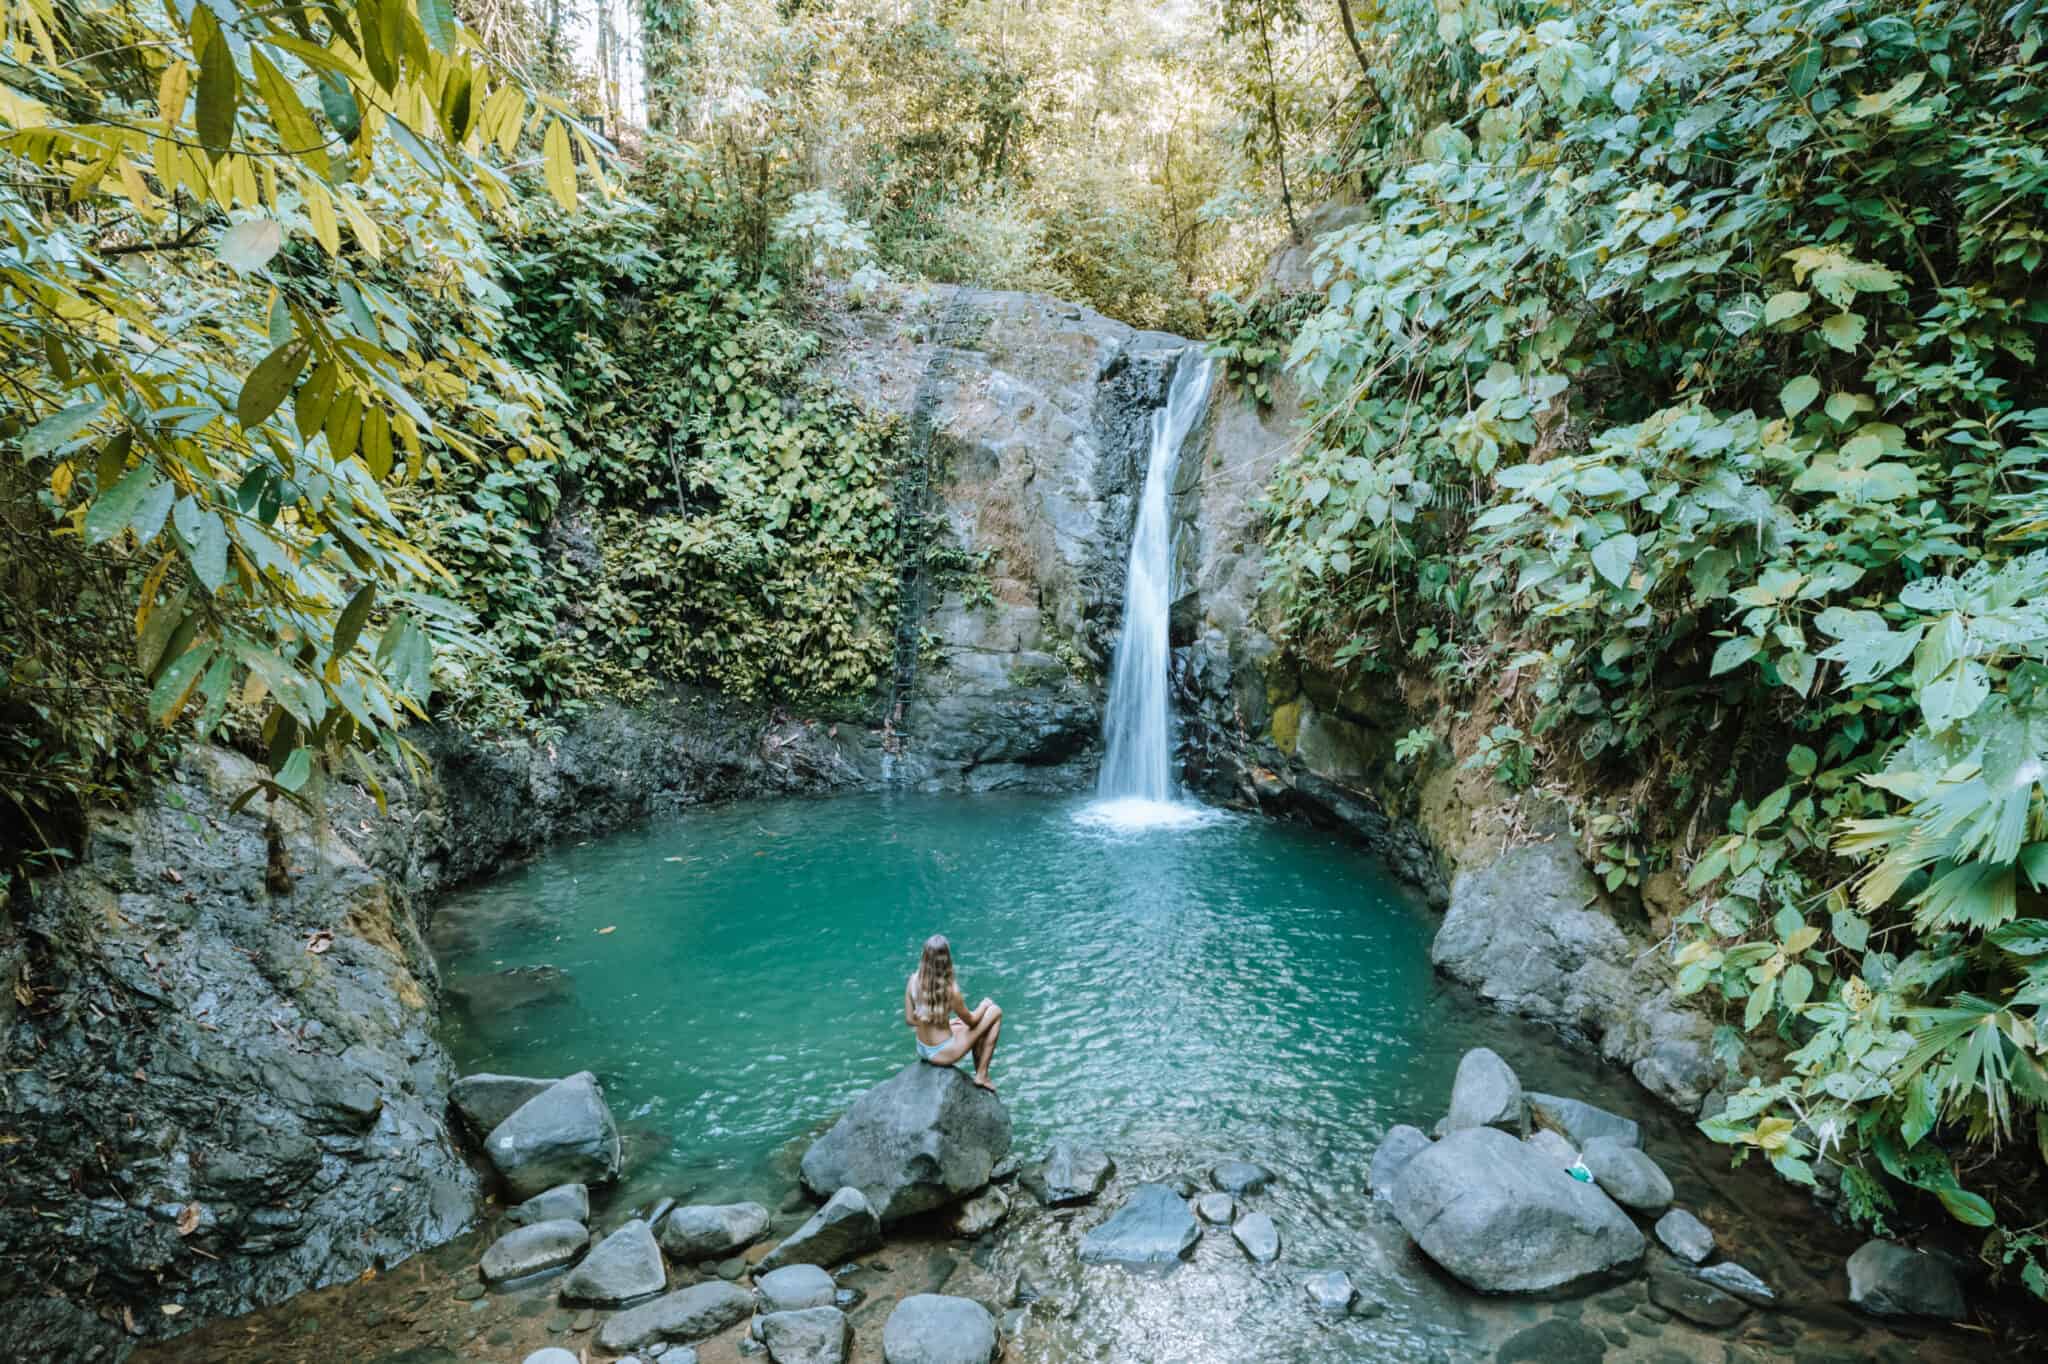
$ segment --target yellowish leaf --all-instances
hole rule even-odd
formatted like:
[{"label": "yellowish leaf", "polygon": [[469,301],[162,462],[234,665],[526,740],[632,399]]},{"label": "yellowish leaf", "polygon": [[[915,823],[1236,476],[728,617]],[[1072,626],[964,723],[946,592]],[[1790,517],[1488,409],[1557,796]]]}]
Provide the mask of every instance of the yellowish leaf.
[{"label": "yellowish leaf", "polygon": [[309,174],[301,179],[301,186],[315,238],[329,256],[338,256],[340,249],[339,226],[333,199],[326,186]]},{"label": "yellowish leaf", "polygon": [[565,122],[558,117],[550,123],[544,139],[544,174],[547,187],[564,211],[574,211],[577,201],[577,193],[573,150]]}]

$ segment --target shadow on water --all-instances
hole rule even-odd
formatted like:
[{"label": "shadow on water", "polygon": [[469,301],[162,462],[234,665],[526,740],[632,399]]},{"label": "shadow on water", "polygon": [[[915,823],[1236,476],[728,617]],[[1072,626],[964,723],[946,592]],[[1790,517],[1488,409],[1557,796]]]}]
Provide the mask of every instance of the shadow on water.
[{"label": "shadow on water", "polygon": [[[1840,1265],[1856,1239],[1814,1218],[1773,1178],[1742,1170],[1617,1072],[1444,983],[1427,962],[1434,917],[1372,862],[1326,833],[1225,813],[1176,828],[1126,828],[1089,818],[1080,801],[900,796],[734,806],[561,851],[443,903],[430,932],[446,976],[495,1003],[447,1010],[444,1039],[462,1069],[546,1075],[595,1069],[628,1136],[634,1164],[605,1205],[612,1222],[659,1196],[783,1205],[803,1143],[859,1093],[911,1059],[900,994],[928,932],[949,933],[970,999],[993,995],[1006,1009],[995,1073],[1025,1156],[1061,1135],[1104,1147],[1121,1166],[1109,1198],[1073,1213],[1022,1215],[972,1251],[921,1235],[886,1252],[909,1268],[876,1281],[876,1303],[907,1284],[1007,1292],[1021,1273],[1047,1293],[1005,1355],[1009,1361],[1489,1360],[1516,1333],[1552,1320],[1594,1358],[1646,1361],[1944,1359],[1988,1352],[1951,1332],[1891,1333],[1847,1312]],[[1786,1304],[1726,1332],[1697,1332],[1648,1302],[1642,1278],[1572,1302],[1481,1299],[1449,1283],[1419,1256],[1365,1184],[1372,1151],[1393,1123],[1435,1124],[1460,1054],[1479,1044],[1502,1053],[1532,1089],[1573,1095],[1635,1116],[1686,1205],[1714,1226],[1723,1250],[1777,1286]],[[1072,1242],[1137,1181],[1200,1172],[1229,1155],[1260,1161],[1280,1178],[1250,1202],[1282,1227],[1280,1262],[1256,1268],[1218,1228],[1168,1276],[1078,1265]],[[568,1324],[544,1304],[512,1317],[511,1295],[453,1300],[482,1245],[476,1237],[394,1270],[386,1283],[316,1295],[322,1312],[398,1349],[412,1329],[467,1358],[516,1358]],[[1383,1313],[1322,1323],[1307,1313],[1299,1281],[1323,1266],[1345,1267]],[[228,1323],[187,1340],[238,1339],[248,1323]],[[880,1327],[873,1306],[854,1318],[863,1338]],[[289,1340],[293,1303],[275,1311]]]}]

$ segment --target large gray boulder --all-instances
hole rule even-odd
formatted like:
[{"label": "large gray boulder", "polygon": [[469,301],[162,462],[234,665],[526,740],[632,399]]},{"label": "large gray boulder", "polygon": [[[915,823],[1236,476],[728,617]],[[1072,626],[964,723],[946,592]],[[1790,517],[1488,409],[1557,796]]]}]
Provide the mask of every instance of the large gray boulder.
[{"label": "large gray boulder", "polygon": [[661,1251],[647,1222],[633,1218],[600,1241],[562,1283],[561,1296],[565,1301],[605,1307],[624,1305],[662,1291],[666,1286],[666,1273]]},{"label": "large gray boulder", "polygon": [[484,1073],[479,1073],[459,1078],[449,1087],[450,1102],[479,1139],[485,1137],[521,1106],[553,1086],[559,1080]]},{"label": "large gray boulder", "polygon": [[1468,1050],[1461,1059],[1454,1081],[1447,1124],[1450,1131],[1481,1126],[1497,1126],[1520,1133],[1524,1123],[1523,1089],[1513,1070],[1492,1050],[1482,1047]]},{"label": "large gray boulder", "polygon": [[1375,1198],[1390,1198],[1394,1183],[1400,1172],[1414,1156],[1431,1145],[1430,1137],[1417,1128],[1406,1124],[1399,1124],[1389,1129],[1374,1153],[1369,1174],[1369,1186]]},{"label": "large gray boulder", "polygon": [[764,1206],[752,1202],[727,1205],[690,1205],[673,1209],[659,1224],[658,1238],[662,1249],[678,1261],[688,1262],[727,1257],[757,1242],[767,1231],[771,1216]]},{"label": "large gray boulder", "polygon": [[797,1263],[831,1267],[881,1245],[881,1222],[858,1188],[848,1187],[838,1190],[817,1213],[778,1245],[760,1263],[761,1270],[772,1270]]},{"label": "large gray boulder", "polygon": [[1020,1177],[1023,1185],[1043,1206],[1066,1206],[1090,1202],[1099,1195],[1115,1171],[1115,1163],[1106,1153],[1063,1140],[1055,1142],[1044,1161],[1025,1170]]},{"label": "large gray boulder", "polygon": [[836,1308],[828,1305],[769,1313],[760,1319],[761,1339],[773,1364],[844,1364],[851,1352],[852,1332],[847,1316]]},{"label": "large gray boulder", "polygon": [[755,1284],[760,1300],[760,1309],[765,1315],[834,1304],[837,1286],[831,1275],[819,1266],[804,1264],[786,1266],[761,1275]]},{"label": "large gray boulder", "polygon": [[516,1198],[529,1198],[564,1182],[600,1183],[615,1178],[620,1168],[621,1148],[617,1127],[595,1078],[590,1072],[581,1072],[561,1080],[519,1107],[492,1130],[485,1143],[485,1153]]},{"label": "large gray boulder", "polygon": [[983,1306],[969,1299],[931,1294],[919,1294],[904,1298],[891,1312],[883,1331],[883,1364],[987,1364],[993,1358],[997,1343],[995,1321]]},{"label": "large gray boulder", "polygon": [[660,1343],[696,1341],[711,1336],[745,1319],[754,1308],[754,1294],[731,1283],[715,1280],[685,1288],[609,1317],[600,1330],[597,1341],[606,1352],[621,1353]]},{"label": "large gray boulder", "polygon": [[571,1263],[582,1253],[589,1240],[588,1232],[580,1222],[557,1219],[519,1228],[501,1237],[484,1252],[479,1267],[481,1276],[488,1284],[526,1277]]},{"label": "large gray boulder", "polygon": [[1633,1145],[1624,1145],[1614,1137],[1596,1137],[1585,1144],[1580,1157],[1600,1188],[1623,1207],[1652,1216],[1660,1214],[1670,1206],[1675,1192],[1670,1180],[1652,1158]]},{"label": "large gray boulder", "polygon": [[1473,1128],[1451,1133],[1414,1157],[1395,1182],[1392,1201],[1397,1220],[1428,1256],[1467,1285],[1484,1292],[1537,1292],[1559,1289],[1607,1274],[1642,1258],[1646,1242],[1631,1220],[1600,1189],[1578,1182],[1513,1136],[1492,1128]]},{"label": "large gray boulder", "polygon": [[1170,1264],[1182,1258],[1200,1238],[1200,1229],[1184,1200],[1166,1185],[1144,1184],[1135,1188],[1122,1206],[1108,1219],[1083,1237],[1078,1255],[1084,1263]]},{"label": "large gray boulder", "polygon": [[1640,1128],[1637,1122],[1579,1100],[1530,1091],[1526,1096],[1532,1117],[1540,1124],[1561,1133],[1574,1145],[1582,1149],[1591,1141],[1600,1138],[1610,1138],[1628,1146],[1640,1147]]},{"label": "large gray boulder", "polygon": [[997,1096],[975,1085],[957,1069],[914,1062],[858,1098],[843,1117],[805,1153],[801,1169],[803,1183],[815,1196],[824,1197],[849,1186],[859,1189],[884,1225],[954,1203],[987,1185],[994,1166],[1011,1148],[1011,1122]]},{"label": "large gray boulder", "polygon": [[1910,1316],[1952,1320],[1961,1319],[1965,1310],[1965,1299],[1953,1268],[1945,1259],[1889,1241],[1871,1240],[1858,1249],[1847,1261],[1851,1304],[1864,1312],[1879,1316]]}]

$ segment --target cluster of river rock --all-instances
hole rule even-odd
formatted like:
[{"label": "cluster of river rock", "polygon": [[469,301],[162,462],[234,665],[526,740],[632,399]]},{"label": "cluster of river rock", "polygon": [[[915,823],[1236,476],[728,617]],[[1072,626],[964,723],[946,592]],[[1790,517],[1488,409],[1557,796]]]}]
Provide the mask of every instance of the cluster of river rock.
[{"label": "cluster of river rock", "polygon": [[[1011,1122],[1001,1102],[956,1071],[914,1063],[866,1093],[802,1157],[802,1196],[817,1208],[801,1225],[771,1243],[772,1213],[761,1204],[650,1204],[593,1242],[589,1188],[619,1176],[621,1137],[597,1082],[588,1072],[557,1080],[480,1074],[456,1082],[452,1101],[515,1205],[478,1266],[484,1285],[518,1285],[554,1273],[562,1307],[613,1312],[595,1327],[600,1350],[627,1358],[696,1364],[696,1345],[746,1324],[742,1353],[765,1353],[772,1364],[843,1364],[854,1352],[849,1312],[862,1296],[841,1281],[899,1225],[918,1218],[967,1239],[991,1232],[1025,1193],[1050,1210],[1096,1202],[1116,1171],[1108,1154],[1064,1141],[1028,1167],[1011,1156]],[[1778,1305],[1776,1292],[1748,1267],[1718,1255],[1715,1233],[1692,1211],[1673,1206],[1673,1183],[1641,1147],[1636,1122],[1574,1098],[1527,1092],[1501,1057],[1481,1047],[1465,1054],[1435,1137],[1406,1124],[1389,1130],[1369,1169],[1370,1195],[1385,1200],[1417,1248],[1456,1280],[1481,1293],[1551,1295],[1590,1291],[1643,1271],[1651,1302],[1695,1325],[1720,1329]],[[1208,1228],[1225,1229],[1253,1264],[1280,1260],[1284,1228],[1252,1204],[1275,1176],[1252,1161],[1228,1160],[1195,1177],[1138,1185],[1072,1243],[1081,1263],[1172,1267],[1189,1254]],[[1009,1302],[920,1292],[891,1308],[880,1339],[883,1364],[990,1364],[1003,1337],[1022,1328],[1035,1294],[1026,1282]],[[1872,1240],[1848,1261],[1851,1304],[1872,1315],[1959,1319],[1965,1306],[1954,1268],[1938,1255]],[[1338,1267],[1302,1271],[1302,1310],[1332,1317],[1385,1311]],[[553,1346],[530,1355],[524,1364],[572,1364],[576,1357]]]},{"label": "cluster of river rock", "polygon": [[[1388,1199],[1403,1228],[1429,1258],[1465,1285],[1486,1293],[1546,1293],[1592,1287],[1643,1267],[1650,1244],[1637,1222],[1649,1222],[1661,1250],[1648,1255],[1649,1299],[1688,1321],[1710,1328],[1731,1327],[1755,1309],[1777,1306],[1775,1291],[1746,1266],[1717,1256],[1715,1235],[1695,1214],[1673,1206],[1673,1183],[1641,1148],[1638,1123],[1575,1099],[1525,1091],[1511,1067],[1492,1051],[1480,1047],[1465,1054],[1456,1074],[1449,1112],[1433,1137],[1407,1124],[1391,1128],[1375,1155],[1369,1179],[1375,1196]],[[1872,1239],[1850,1257],[1847,1267],[1852,1305],[1873,1315],[1959,1319],[1965,1304],[1954,1266],[1937,1254]]]}]

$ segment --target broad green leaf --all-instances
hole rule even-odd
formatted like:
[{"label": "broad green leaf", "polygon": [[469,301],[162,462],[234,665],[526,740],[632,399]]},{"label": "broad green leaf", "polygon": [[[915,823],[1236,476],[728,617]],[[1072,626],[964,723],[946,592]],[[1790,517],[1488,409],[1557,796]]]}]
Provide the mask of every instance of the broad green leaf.
[{"label": "broad green leaf", "polygon": [[97,399],[70,405],[41,419],[22,436],[21,452],[27,459],[50,455],[85,430],[105,406],[104,400]]},{"label": "broad green leaf", "polygon": [[344,658],[353,648],[369,616],[375,600],[376,588],[374,582],[363,586],[353,595],[341,614],[333,633],[330,657],[336,659]]},{"label": "broad green leaf", "polygon": [[1817,767],[1817,757],[1812,749],[1804,745],[1794,745],[1787,754],[1787,767],[1794,775],[1802,778],[1811,776]]},{"label": "broad green leaf", "polygon": [[230,149],[234,134],[241,87],[233,51],[207,5],[193,6],[191,28],[201,67],[197,87],[196,125],[202,147],[216,160]]},{"label": "broad green leaf", "polygon": [[290,393],[310,351],[304,342],[295,338],[277,347],[258,364],[244,382],[236,403],[236,418],[245,429],[259,425],[270,417]]},{"label": "broad green leaf", "polygon": [[1610,536],[1594,547],[1591,557],[1595,568],[1603,578],[1616,587],[1626,588],[1638,553],[1638,543],[1636,537],[1626,531]]},{"label": "broad green leaf", "polygon": [[302,789],[311,775],[312,751],[302,746],[294,748],[282,766],[277,770],[275,779],[278,785],[287,791],[296,792]]},{"label": "broad green leaf", "polygon": [[456,16],[452,0],[418,0],[417,8],[422,27],[429,42],[437,52],[447,53],[454,52],[458,37]]},{"label": "broad green leaf", "polygon": [[95,498],[87,513],[84,524],[85,541],[89,544],[101,544],[112,539],[127,529],[157,487],[170,487],[158,479],[153,466],[144,463],[129,471],[115,484]]},{"label": "broad green leaf", "polygon": [[203,645],[186,649],[166,666],[152,688],[147,712],[154,723],[166,726],[173,722],[214,654],[214,646]]},{"label": "broad green leaf", "polygon": [[328,173],[328,160],[324,137],[291,84],[266,56],[261,45],[252,43],[248,50],[257,89],[268,108],[285,152],[303,161],[322,177]]},{"label": "broad green leaf", "polygon": [[1835,910],[1831,917],[1831,930],[1834,937],[1844,948],[1852,952],[1862,952],[1867,944],[1869,932],[1869,923],[1860,916],[1848,910]]},{"label": "broad green leaf", "polygon": [[173,524],[183,550],[195,576],[209,593],[217,594],[226,579],[227,532],[221,517],[190,495],[177,501],[172,514]]},{"label": "broad green leaf", "polygon": [[1710,676],[1718,676],[1740,666],[1755,657],[1762,647],[1762,641],[1750,635],[1738,635],[1723,642],[1717,649],[1713,658],[1710,672]]},{"label": "broad green leaf", "polygon": [[1798,377],[1785,384],[1780,393],[1781,404],[1787,417],[1795,417],[1813,403],[1819,396],[1821,386],[1816,378],[1809,375]]},{"label": "broad green leaf", "polygon": [[1810,304],[1811,296],[1804,291],[1785,291],[1773,295],[1765,304],[1764,319],[1767,325],[1774,325],[1804,313]]},{"label": "broad green leaf", "polygon": [[1844,310],[1828,318],[1820,326],[1820,333],[1830,346],[1843,351],[1854,351],[1863,341],[1867,328],[1864,318],[1859,314]]}]

